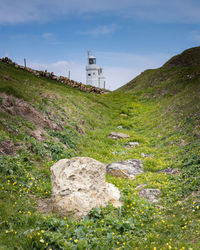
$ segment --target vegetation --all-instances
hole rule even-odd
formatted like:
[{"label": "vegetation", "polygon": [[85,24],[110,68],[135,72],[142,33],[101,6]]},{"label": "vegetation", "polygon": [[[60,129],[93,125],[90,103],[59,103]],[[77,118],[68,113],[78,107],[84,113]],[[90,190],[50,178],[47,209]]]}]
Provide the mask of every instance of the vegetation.
[{"label": "vegetation", "polygon": [[[0,109],[0,143],[9,140],[15,145],[16,154],[2,155],[0,161],[0,249],[175,249],[200,249],[200,142],[200,68],[196,63],[196,57],[200,56],[199,47],[193,55],[195,63],[189,65],[181,64],[183,59],[176,56],[176,65],[168,63],[159,69],[146,71],[117,91],[104,95],[94,95],[82,92],[72,88],[44,78],[38,78],[24,71],[7,65],[0,62],[0,91],[24,100],[31,104],[38,111],[57,125],[62,127],[62,131],[45,128],[43,139],[39,140],[30,135],[39,125],[16,115],[12,115]],[[88,156],[105,163],[129,159],[142,159],[145,172],[132,180],[118,178],[107,176],[107,181],[113,183],[120,189],[123,206],[117,209],[110,205],[105,208],[94,208],[82,221],[74,222],[69,218],[59,217],[49,212],[44,214],[38,211],[37,200],[51,197],[50,174],[50,168],[58,159],[74,157],[72,156]],[[146,184],[148,188],[157,188],[161,190],[161,196],[158,204],[149,204],[146,200],[139,197],[136,187],[141,184]],[[126,133],[130,135],[130,139],[114,141],[106,136],[112,131],[117,131]],[[178,175],[168,175],[157,171],[168,167],[180,169]],[[133,149],[124,147],[128,141],[136,141],[141,144]],[[145,158],[143,154],[150,155]],[[122,129],[116,128],[122,125]]]}]

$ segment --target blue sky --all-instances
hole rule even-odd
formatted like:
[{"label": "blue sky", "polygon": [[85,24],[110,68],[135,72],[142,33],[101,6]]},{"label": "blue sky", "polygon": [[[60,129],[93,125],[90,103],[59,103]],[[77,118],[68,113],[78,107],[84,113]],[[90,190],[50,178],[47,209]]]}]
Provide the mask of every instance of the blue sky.
[{"label": "blue sky", "polygon": [[26,58],[28,66],[39,69],[46,69],[54,72],[59,75],[67,75],[67,71],[70,70],[72,79],[85,83],[85,68],[87,60],[87,50],[91,50],[97,58],[97,63],[104,68],[108,88],[115,89],[126,83],[140,73],[146,69],[159,67],[172,56],[190,47],[199,46],[200,42],[200,0],[170,0],[166,1],[160,0],[103,0],[99,1],[95,0],[54,0],[0,0],[0,57],[8,56],[18,63],[23,64],[23,59]]}]

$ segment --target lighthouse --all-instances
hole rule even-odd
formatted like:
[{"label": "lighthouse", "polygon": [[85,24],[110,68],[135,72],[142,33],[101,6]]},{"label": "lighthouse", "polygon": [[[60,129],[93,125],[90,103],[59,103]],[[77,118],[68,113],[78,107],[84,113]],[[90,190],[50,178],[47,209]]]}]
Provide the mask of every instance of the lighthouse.
[{"label": "lighthouse", "polygon": [[96,64],[96,57],[90,52],[88,52],[88,65],[86,67],[86,84],[89,85],[96,87],[102,88],[105,89],[106,81],[106,79],[103,74],[103,69]]}]

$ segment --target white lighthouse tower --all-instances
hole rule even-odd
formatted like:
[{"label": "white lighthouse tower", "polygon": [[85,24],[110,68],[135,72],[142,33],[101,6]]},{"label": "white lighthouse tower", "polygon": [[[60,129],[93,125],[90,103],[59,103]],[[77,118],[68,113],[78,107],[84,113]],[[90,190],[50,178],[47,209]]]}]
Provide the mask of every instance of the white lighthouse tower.
[{"label": "white lighthouse tower", "polygon": [[103,69],[97,65],[96,64],[96,57],[93,56],[91,52],[88,52],[88,65],[86,67],[86,84],[89,85],[96,87],[103,88],[105,89],[106,81],[106,79],[103,74]]}]

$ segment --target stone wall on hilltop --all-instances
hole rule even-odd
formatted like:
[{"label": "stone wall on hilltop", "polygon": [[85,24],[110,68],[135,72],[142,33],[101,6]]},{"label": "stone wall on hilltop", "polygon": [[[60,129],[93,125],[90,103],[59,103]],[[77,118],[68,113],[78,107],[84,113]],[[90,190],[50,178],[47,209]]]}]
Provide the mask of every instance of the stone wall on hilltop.
[{"label": "stone wall on hilltop", "polygon": [[84,92],[99,94],[104,94],[109,92],[111,91],[95,87],[92,86],[88,87],[82,83],[81,82],[77,82],[66,77],[62,76],[55,76],[53,72],[49,72],[46,70],[44,71],[40,70],[35,70],[28,67],[23,66],[18,64],[14,62],[9,58],[7,57],[3,57],[5,58],[0,58],[0,62],[1,61],[7,64],[12,65],[16,68],[22,69],[27,71],[33,74],[38,77],[45,77],[49,79],[57,81],[70,86],[78,89]]}]

